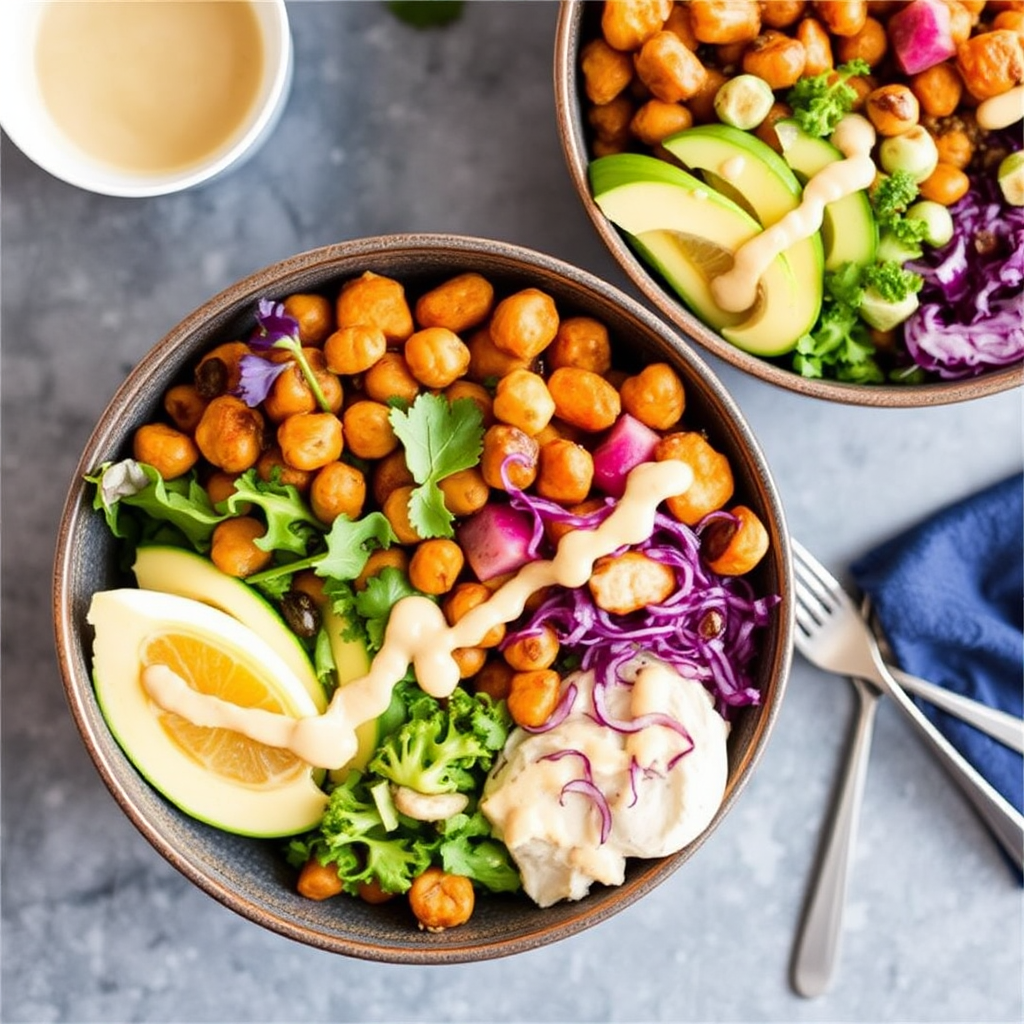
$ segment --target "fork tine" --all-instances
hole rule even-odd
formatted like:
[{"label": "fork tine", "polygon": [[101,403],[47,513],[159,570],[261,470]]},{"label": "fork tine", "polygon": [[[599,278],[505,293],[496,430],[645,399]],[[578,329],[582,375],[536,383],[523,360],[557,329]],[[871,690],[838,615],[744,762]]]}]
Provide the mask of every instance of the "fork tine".
[{"label": "fork tine", "polygon": [[845,593],[837,579],[812,555],[794,539],[792,545],[795,556],[794,567],[798,584],[802,584],[806,590],[814,595],[826,610],[834,609],[836,605],[844,603]]}]

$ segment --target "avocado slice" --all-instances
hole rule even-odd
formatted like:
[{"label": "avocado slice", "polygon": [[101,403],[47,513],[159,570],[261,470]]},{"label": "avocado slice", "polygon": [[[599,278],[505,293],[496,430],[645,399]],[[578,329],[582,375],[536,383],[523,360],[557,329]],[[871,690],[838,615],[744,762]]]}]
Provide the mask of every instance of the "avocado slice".
[{"label": "avocado slice", "polygon": [[597,159],[590,166],[591,186],[595,201],[611,222],[623,230],[642,257],[659,272],[695,314],[737,346],[760,356],[780,355],[792,349],[799,337],[809,328],[797,278],[786,255],[776,256],[762,277],[755,306],[738,314],[722,310],[712,298],[710,283],[713,277],[729,269],[736,249],[762,229],[755,219],[733,202],[688,173],[661,160],[641,154],[618,154]]},{"label": "avocado slice", "polygon": [[[824,241],[825,270],[834,270],[847,262],[868,266],[875,261],[878,242],[878,229],[867,193],[862,189],[825,206],[821,235]],[[776,132],[783,148],[783,157],[799,179],[805,182],[830,163],[843,159],[841,151],[824,139],[808,134],[793,119],[783,119],[775,124]]]}]

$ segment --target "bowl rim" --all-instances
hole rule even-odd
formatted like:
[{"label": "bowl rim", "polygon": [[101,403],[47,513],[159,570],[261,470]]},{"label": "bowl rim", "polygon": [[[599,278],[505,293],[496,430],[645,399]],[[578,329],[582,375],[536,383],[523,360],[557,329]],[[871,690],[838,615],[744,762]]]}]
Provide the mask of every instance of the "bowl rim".
[{"label": "bowl rim", "polygon": [[[793,623],[791,557],[784,508],[764,455],[737,403],[701,356],[674,336],[672,328],[630,297],[594,275],[554,257],[510,243],[452,234],[398,234],[350,240],[313,249],[263,267],[219,292],[181,320],[132,368],[104,409],[76,465],[59,522],[53,567],[53,615],[55,643],[63,690],[76,727],[101,778],[129,820],[158,853],[200,889],[241,916],[283,936],[313,947],[360,959],[407,964],[470,962],[507,956],[566,938],[601,922],[629,906],[672,874],[710,835],[744,789],[773,732],[787,685],[793,653]],[[313,930],[246,897],[206,860],[170,841],[144,814],[118,773],[135,769],[116,745],[108,757],[102,717],[98,714],[88,663],[82,656],[81,625],[72,614],[76,538],[81,521],[94,513],[84,479],[109,452],[118,422],[131,415],[134,392],[156,371],[179,359],[178,346],[209,324],[223,323],[225,315],[255,304],[270,288],[287,289],[289,281],[307,271],[337,267],[337,277],[376,256],[410,257],[440,249],[460,260],[476,255],[496,256],[508,264],[510,273],[527,277],[539,273],[555,274],[581,293],[592,293],[619,308],[645,331],[659,337],[723,408],[735,437],[746,449],[765,504],[765,513],[779,528],[772,556],[782,599],[776,609],[778,640],[764,675],[774,683],[775,699],[761,708],[744,758],[736,766],[721,806],[706,831],[681,852],[649,862],[652,867],[616,889],[616,896],[590,909],[581,901],[575,916],[520,936],[505,937],[467,947],[457,945],[457,928],[451,931],[452,944],[411,949],[390,947]]]},{"label": "bowl rim", "polygon": [[983,397],[1024,385],[1024,361],[985,372],[977,376],[949,381],[931,381],[917,385],[864,385],[805,377],[733,346],[695,316],[658,280],[627,244],[622,234],[604,215],[591,196],[587,172],[589,158],[586,147],[578,82],[578,59],[581,24],[587,0],[560,0],[555,39],[553,76],[558,133],[574,189],[595,229],[621,268],[649,302],[689,339],[733,366],[761,380],[800,394],[832,402],[875,407],[917,407],[950,404]]}]

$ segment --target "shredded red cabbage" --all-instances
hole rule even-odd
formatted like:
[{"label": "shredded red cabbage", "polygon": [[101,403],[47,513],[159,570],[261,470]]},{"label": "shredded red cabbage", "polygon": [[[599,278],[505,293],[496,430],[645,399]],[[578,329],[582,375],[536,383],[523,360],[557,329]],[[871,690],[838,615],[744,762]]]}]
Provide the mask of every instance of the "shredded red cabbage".
[{"label": "shredded red cabbage", "polygon": [[[909,353],[919,366],[948,380],[974,376],[996,366],[1007,366],[1024,358],[1024,208],[1005,203],[993,172],[973,176],[971,190],[951,209],[955,236],[946,246],[930,250],[907,266],[923,277],[925,283],[920,293],[920,308],[904,323],[904,338]],[[1020,138],[1007,138],[1008,149],[1021,149]]]},{"label": "shredded red cabbage", "polygon": [[564,785],[561,791],[560,803],[564,804],[564,797],[566,793],[578,793],[590,799],[598,810],[601,818],[600,844],[605,844],[610,834],[612,826],[612,816],[610,807],[607,799],[603,792],[591,781],[582,778],[572,780]]}]

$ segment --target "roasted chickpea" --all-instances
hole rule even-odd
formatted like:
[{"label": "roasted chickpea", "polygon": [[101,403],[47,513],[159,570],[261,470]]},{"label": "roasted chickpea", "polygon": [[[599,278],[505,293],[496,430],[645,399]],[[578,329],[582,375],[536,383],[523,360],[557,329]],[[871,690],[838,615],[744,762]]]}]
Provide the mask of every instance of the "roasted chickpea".
[{"label": "roasted chickpea", "polygon": [[453,331],[443,327],[430,327],[414,332],[406,342],[404,349],[405,359],[411,373],[419,382],[429,388],[438,389],[446,387],[464,374],[469,365],[470,356],[469,349]]},{"label": "roasted chickpea", "polygon": [[468,272],[449,279],[421,296],[415,306],[415,318],[421,328],[440,327],[460,334],[482,323],[490,313],[493,305],[494,289],[487,279],[475,272]]},{"label": "roasted chickpea", "polygon": [[830,36],[820,21],[810,17],[801,20],[796,31],[796,38],[803,44],[805,52],[805,62],[804,73],[808,76],[815,76],[834,68],[834,58]]},{"label": "roasted chickpea", "polygon": [[561,679],[557,671],[548,668],[514,673],[511,677],[507,702],[509,713],[517,725],[529,728],[539,728],[548,720],[557,706],[560,694]]},{"label": "roasted chickpea", "polygon": [[613,386],[600,375],[591,371],[572,367],[563,367],[554,371],[548,379],[548,389],[555,403],[556,416],[584,430],[594,432],[606,429],[614,423],[621,410],[620,396]]},{"label": "roasted chickpea", "polygon": [[421,592],[432,595],[439,595],[449,592],[455,584],[464,564],[464,556],[462,550],[455,541],[445,538],[431,538],[418,544],[409,562],[409,579],[413,586]]},{"label": "roasted chickpea", "polygon": [[630,132],[646,145],[654,146],[671,136],[692,126],[693,118],[688,108],[679,103],[667,103],[659,99],[655,98],[648,101],[637,110],[630,123]]},{"label": "roasted chickpea", "polygon": [[510,691],[512,677],[514,670],[502,659],[493,658],[488,660],[482,668],[473,679],[473,688],[475,692],[485,694],[493,701],[506,700]]},{"label": "roasted chickpea", "polygon": [[365,590],[369,580],[379,575],[386,569],[396,569],[405,574],[408,574],[409,556],[401,546],[393,546],[386,549],[377,549],[371,552],[362,571],[353,582],[353,588],[357,591]]},{"label": "roasted chickpea", "polygon": [[709,568],[722,575],[741,575],[750,571],[759,563],[768,549],[769,543],[768,533],[760,519],[748,506],[739,505],[728,510],[735,520],[722,519],[708,524],[701,536],[701,554]]},{"label": "roasted chickpea", "polygon": [[[237,476],[218,470],[210,474],[205,483],[205,487],[208,497],[215,508],[223,502],[235,495],[237,491],[236,484]],[[244,507],[235,510],[240,514],[244,514],[249,511],[249,506],[247,502]]]},{"label": "roasted chickpea", "polygon": [[[468,581],[457,583],[442,603],[442,609],[449,626],[454,626],[469,612],[487,602],[491,596],[491,590],[482,583]],[[505,623],[497,623],[474,645],[481,648],[492,648],[498,646],[504,638],[506,631]]]},{"label": "roasted chickpea", "polygon": [[458,666],[460,679],[469,679],[475,676],[483,667],[487,660],[487,651],[479,647],[463,647],[452,650],[451,657]]},{"label": "roasted chickpea", "polygon": [[637,75],[655,97],[671,104],[686,100],[699,90],[706,76],[706,71],[699,57],[685,45],[675,32],[659,31],[645,41],[636,57],[635,65]]},{"label": "roasted chickpea", "polygon": [[489,391],[480,384],[466,379],[460,379],[455,381],[444,390],[445,396],[452,405],[456,402],[462,400],[471,400],[479,407],[484,427],[488,427],[494,423],[493,399]]},{"label": "roasted chickpea", "polygon": [[662,30],[673,32],[688,49],[695,50],[699,47],[699,42],[694,34],[688,6],[684,4],[676,3],[662,26]]},{"label": "roasted chickpea", "polygon": [[554,340],[544,354],[548,368],[553,370],[562,367],[576,367],[603,374],[611,368],[612,359],[610,342],[607,327],[592,317],[578,316],[564,319],[560,323]]},{"label": "roasted chickpea", "polygon": [[388,520],[400,544],[415,544],[423,539],[410,521],[409,504],[413,490],[413,486],[403,486],[392,491],[385,500],[382,506],[383,513]]},{"label": "roasted chickpea", "polygon": [[775,126],[780,120],[786,119],[792,116],[792,110],[787,104],[776,101],[769,110],[768,114],[754,131],[755,135],[777,152],[781,153],[783,148],[777,134]]},{"label": "roasted chickpea", "polygon": [[493,411],[497,420],[516,427],[531,436],[535,435],[547,425],[555,411],[555,405],[542,376],[527,370],[515,370],[500,379],[495,390],[493,402]]},{"label": "roasted chickpea", "polygon": [[475,896],[472,882],[466,877],[448,874],[436,867],[430,867],[413,881],[409,891],[410,906],[421,928],[435,933],[465,923],[471,916],[474,908]]},{"label": "roasted chickpea", "polygon": [[673,0],[607,0],[602,9],[601,30],[605,40],[614,49],[628,52],[637,50],[650,35],[661,29],[673,8]]},{"label": "roasted chickpea", "polygon": [[335,331],[326,339],[323,351],[327,368],[335,373],[346,375],[363,373],[376,363],[387,351],[387,340],[382,330],[378,327],[363,325],[353,325]]},{"label": "roasted chickpea", "polygon": [[254,543],[266,533],[266,525],[254,517],[240,516],[221,521],[214,529],[211,538],[210,558],[221,571],[228,575],[239,578],[247,577],[267,567],[273,559],[273,553],[262,549]]},{"label": "roasted chickpea", "polygon": [[997,14],[992,22],[991,27],[997,30],[1009,30],[1015,32],[1024,42],[1024,10],[1004,10]]},{"label": "roasted chickpea", "polygon": [[776,29],[786,28],[796,23],[805,14],[806,0],[761,0],[761,17],[763,25]]},{"label": "roasted chickpea", "polygon": [[283,454],[277,445],[273,445],[261,454],[256,464],[257,474],[262,481],[269,481],[274,480],[281,484],[293,486],[300,492],[304,494],[308,492],[313,476],[311,472],[290,466],[284,459]]},{"label": "roasted chickpea", "polygon": [[404,449],[399,448],[375,463],[372,468],[372,490],[374,499],[378,506],[382,506],[389,495],[397,488],[415,485],[415,480],[406,462]]},{"label": "roasted chickpea", "polygon": [[774,90],[786,89],[793,85],[804,73],[806,61],[806,52],[802,43],[797,39],[782,35],[760,35],[751,42],[742,55],[741,64],[743,71],[761,78]]},{"label": "roasted chickpea", "polygon": [[949,31],[952,42],[957,46],[968,39],[971,35],[976,19],[964,4],[953,0],[947,0],[946,4],[950,18],[950,27]]},{"label": "roasted chickpea", "polygon": [[297,892],[306,898],[319,901],[332,897],[343,892],[343,883],[339,875],[336,863],[323,865],[313,855],[306,862],[300,871],[297,883]]},{"label": "roasted chickpea", "polygon": [[[284,360],[288,365],[275,380],[262,406],[264,413],[272,422],[279,423],[291,415],[302,412],[313,412],[320,408],[318,401],[298,364],[289,355]],[[343,396],[341,383],[337,376],[327,370],[321,349],[304,348],[303,353],[330,411],[337,412],[341,407]]]},{"label": "roasted chickpea", "polygon": [[694,34],[700,43],[721,44],[742,43],[753,39],[760,33],[761,21],[760,7],[755,0],[690,0],[691,21]]},{"label": "roasted chickpea", "polygon": [[160,423],[148,423],[138,428],[133,437],[133,456],[138,461],[153,466],[164,479],[172,479],[184,475],[195,465],[199,458],[199,451],[191,437],[172,426]]},{"label": "roasted chickpea", "polygon": [[836,36],[852,36],[861,30],[868,16],[866,0],[814,0],[815,13],[825,25],[829,32]]},{"label": "roasted chickpea", "polygon": [[966,194],[970,187],[970,179],[964,171],[951,164],[939,162],[932,173],[918,185],[921,198],[939,203],[944,206],[949,206],[955,203]]},{"label": "roasted chickpea", "polygon": [[836,41],[836,55],[841,64],[857,59],[863,60],[872,68],[877,67],[883,60],[888,50],[888,40],[885,28],[876,18],[868,17],[859,31],[850,36],[839,36]]},{"label": "roasted chickpea", "polygon": [[352,454],[363,459],[383,459],[398,448],[399,442],[390,421],[390,407],[381,402],[365,399],[355,402],[346,408],[342,416],[343,431],[345,443]]},{"label": "roasted chickpea", "polygon": [[603,138],[598,134],[593,140],[591,144],[592,155],[594,158],[626,152],[629,148],[629,135],[611,139]]},{"label": "roasted chickpea", "polygon": [[334,314],[333,305],[329,299],[321,295],[305,293],[295,293],[287,297],[283,303],[285,312],[297,321],[299,329],[299,337],[303,346],[321,346],[332,330],[334,325]]},{"label": "roasted chickpea", "polygon": [[385,403],[392,398],[399,398],[411,403],[420,391],[420,384],[410,370],[403,355],[398,352],[388,351],[363,374],[363,388],[368,398]]},{"label": "roasted chickpea", "polygon": [[[586,517],[607,506],[604,499],[594,497],[569,507],[568,511],[577,516]],[[550,521],[545,524],[545,534],[550,542],[556,546],[566,534],[574,530],[573,526],[565,522]]]},{"label": "roasted chickpea", "polygon": [[401,344],[413,333],[414,327],[412,314],[405,296],[404,287],[396,280],[367,271],[358,278],[343,284],[335,304],[337,329],[359,325],[380,328],[390,345]]},{"label": "roasted chickpea", "polygon": [[445,507],[456,517],[465,517],[483,508],[489,497],[490,490],[478,467],[474,466],[454,473],[440,481],[438,485],[444,496]]},{"label": "roasted chickpea", "polygon": [[509,456],[516,455],[516,461],[510,461],[505,470],[512,485],[524,491],[534,482],[538,471],[539,447],[535,440],[518,428],[510,425],[498,423],[486,430],[484,434],[480,469],[487,486],[501,490],[506,490],[502,475],[502,467]]},{"label": "roasted chickpea", "polygon": [[714,108],[714,99],[722,85],[727,81],[727,76],[719,68],[706,68],[707,73],[702,87],[689,98],[686,105],[692,115],[694,122],[698,124],[714,123],[718,120]]},{"label": "roasted chickpea", "polygon": [[393,899],[395,894],[387,891],[383,889],[379,881],[375,878],[359,882],[357,888],[357,894],[360,899],[369,904],[374,905],[380,905]]},{"label": "roasted chickpea", "polygon": [[673,368],[667,363],[653,363],[645,367],[636,375],[626,379],[620,389],[622,409],[645,425],[659,431],[669,430],[677,424],[685,409],[685,391],[681,380]]},{"label": "roasted chickpea", "polygon": [[522,359],[534,359],[555,339],[559,324],[559,317],[554,301],[550,295],[535,288],[526,288],[499,301],[490,323],[490,335],[495,346],[501,351]]},{"label": "roasted chickpea", "polygon": [[998,29],[973,36],[958,46],[956,63],[965,86],[976,100],[984,100],[1008,91],[1024,79],[1024,49],[1016,32],[1006,29]]},{"label": "roasted chickpea", "polygon": [[583,501],[590,492],[594,473],[593,457],[587,449],[569,440],[555,439],[541,446],[539,454],[539,463],[536,485],[537,493],[542,497],[567,505]]},{"label": "roasted chickpea", "polygon": [[671,514],[682,523],[693,526],[705,515],[724,506],[733,495],[734,483],[731,468],[727,457],[714,449],[700,433],[689,431],[667,435],[656,446],[654,454],[656,462],[675,457],[689,465],[694,474],[693,482],[686,492],[668,499],[666,503]]},{"label": "roasted chickpea", "polygon": [[341,421],[332,413],[299,413],[289,417],[280,424],[277,431],[277,440],[286,462],[297,469],[316,470],[339,458],[343,449],[343,434]]},{"label": "roasted chickpea", "polygon": [[199,394],[194,384],[179,384],[169,388],[163,399],[163,408],[176,427],[183,432],[189,434],[193,434],[209,401]]},{"label": "roasted chickpea", "polygon": [[865,105],[865,112],[880,135],[890,137],[903,134],[919,122],[920,108],[916,95],[904,84],[890,84],[879,87],[868,94]]},{"label": "roasted chickpea", "polygon": [[967,133],[958,129],[943,132],[935,140],[939,163],[949,164],[962,170],[966,169],[974,155],[974,144]]},{"label": "roasted chickpea", "polygon": [[581,49],[580,62],[585,94],[592,103],[599,105],[611,102],[628,86],[633,76],[633,63],[629,54],[615,49],[602,38],[594,38]]},{"label": "roasted chickpea", "polygon": [[201,358],[194,371],[194,383],[201,396],[208,400],[233,391],[238,387],[240,379],[240,363],[243,356],[252,354],[250,348],[242,342],[234,341],[219,345]]},{"label": "roasted chickpea", "polygon": [[640,551],[631,550],[619,555],[605,556],[597,560],[587,585],[597,606],[614,614],[625,615],[665,601],[676,589],[675,573],[672,567],[657,561]]},{"label": "roasted chickpea", "polygon": [[470,353],[470,361],[466,376],[473,382],[480,384],[499,378],[517,369],[530,369],[532,361],[514,356],[497,348],[492,340],[489,329],[485,327],[473,333],[466,343]]},{"label": "roasted chickpea", "polygon": [[925,114],[934,117],[945,117],[955,112],[960,103],[963,87],[959,74],[954,65],[949,63],[939,63],[913,76],[910,80],[910,87]]},{"label": "roasted chickpea", "polygon": [[502,655],[507,664],[517,671],[530,671],[550,668],[557,658],[560,650],[560,644],[554,629],[544,625],[537,632],[518,638],[503,648]]},{"label": "roasted chickpea", "polygon": [[240,399],[230,395],[221,395],[211,400],[196,428],[195,441],[204,458],[214,466],[229,473],[240,473],[255,465],[263,448],[264,434],[264,422],[262,414],[256,409],[251,409]]},{"label": "roasted chickpea", "polygon": [[365,475],[357,468],[341,461],[336,461],[327,464],[317,471],[310,486],[310,504],[315,515],[324,523],[330,524],[341,514],[354,521],[362,515],[367,493]]},{"label": "roasted chickpea", "polygon": [[635,110],[635,104],[628,95],[621,95],[608,103],[598,106],[591,106],[587,112],[587,120],[595,135],[595,142],[603,142],[612,144],[620,142],[627,143],[630,137],[630,126]]}]

